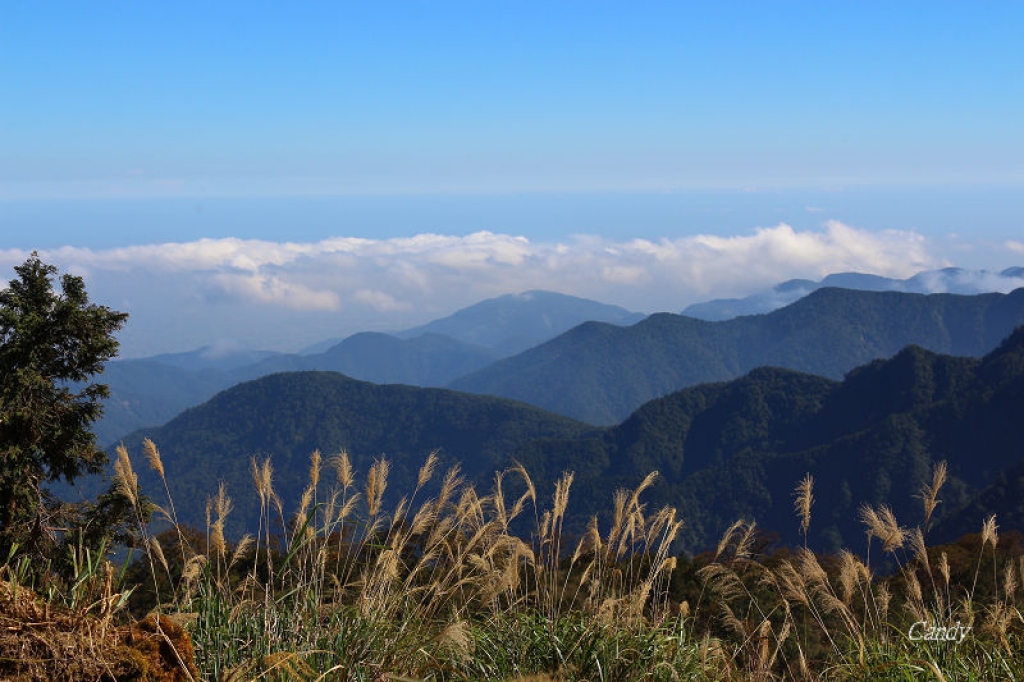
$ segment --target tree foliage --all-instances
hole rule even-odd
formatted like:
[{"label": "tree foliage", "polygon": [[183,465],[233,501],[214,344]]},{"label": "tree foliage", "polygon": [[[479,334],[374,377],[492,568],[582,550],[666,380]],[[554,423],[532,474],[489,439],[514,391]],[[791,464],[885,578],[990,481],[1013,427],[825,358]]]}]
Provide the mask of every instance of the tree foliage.
[{"label": "tree foliage", "polygon": [[[72,525],[86,522],[83,518],[73,518],[84,510],[61,503],[46,492],[45,484],[63,479],[70,483],[84,474],[100,472],[107,455],[99,449],[89,426],[102,414],[102,399],[108,395],[106,386],[91,381],[103,368],[105,362],[115,356],[119,346],[114,334],[124,323],[128,315],[90,302],[82,278],[65,273],[59,278],[60,292],[53,289],[58,270],[34,254],[14,271],[18,274],[0,294],[0,517],[0,558],[7,557],[14,547],[30,555],[43,556]],[[88,511],[109,518],[112,500],[106,497]]]}]

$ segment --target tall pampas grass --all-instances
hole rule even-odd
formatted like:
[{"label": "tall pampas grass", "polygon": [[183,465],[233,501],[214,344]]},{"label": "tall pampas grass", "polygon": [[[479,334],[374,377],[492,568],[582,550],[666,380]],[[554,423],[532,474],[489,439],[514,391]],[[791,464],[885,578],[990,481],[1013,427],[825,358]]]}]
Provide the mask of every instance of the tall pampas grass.
[{"label": "tall pampas grass", "polygon": [[814,479],[809,472],[800,482],[797,487],[794,494],[795,498],[794,507],[800,521],[800,531],[804,538],[804,546],[807,547],[807,536],[809,531],[811,519],[811,509],[814,501],[813,492]]},{"label": "tall pampas grass", "polygon": [[[684,522],[672,507],[647,508],[643,494],[656,483],[656,473],[613,495],[610,518],[591,517],[584,527],[571,524],[574,475],[566,471],[543,497],[524,466],[517,464],[496,473],[490,490],[476,490],[454,465],[436,482],[440,461],[436,451],[428,454],[403,495],[395,495],[389,460],[376,458],[362,479],[345,451],[326,457],[311,453],[308,480],[286,524],[270,459],[249,461],[260,507],[258,527],[235,543],[224,532],[233,505],[223,485],[207,503],[206,554],[190,549],[161,607],[188,613],[204,673],[209,679],[515,679],[543,673],[559,680],[792,679],[867,679],[885,670],[944,670],[950,659],[912,646],[901,632],[909,622],[969,622],[1001,651],[990,659],[1015,661],[1024,561],[1002,564],[994,601],[978,602],[973,597],[983,559],[995,558],[1000,534],[994,517],[984,523],[972,587],[956,585],[947,553],[930,553],[925,536],[947,473],[939,464],[921,494],[925,520],[918,528],[903,527],[888,506],[861,506],[860,515],[870,543],[866,558],[844,549],[835,557],[821,557],[807,548],[815,483],[810,473],[796,484],[793,505],[804,547],[765,557],[756,522],[742,519],[730,526],[696,572],[700,583],[696,602],[674,602],[671,580],[680,560],[678,539]],[[115,466],[118,488],[133,505],[143,501],[127,450],[120,448]],[[175,571],[156,537],[144,542],[152,576]],[[872,569],[869,550],[875,539],[897,568]],[[143,446],[148,462],[166,483],[163,462],[155,446]]]}]

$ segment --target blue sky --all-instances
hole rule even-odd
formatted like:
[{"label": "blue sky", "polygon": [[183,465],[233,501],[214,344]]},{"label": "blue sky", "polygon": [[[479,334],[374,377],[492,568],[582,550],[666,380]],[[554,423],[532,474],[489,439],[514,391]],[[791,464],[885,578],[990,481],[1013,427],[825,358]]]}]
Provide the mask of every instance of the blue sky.
[{"label": "blue sky", "polygon": [[4,4],[0,33],[3,96],[0,173],[5,196],[242,195],[561,191],[650,191],[716,188],[1022,182],[1023,42],[1024,7],[1018,3],[736,2],[707,3],[497,2],[270,3],[16,2]]},{"label": "blue sky", "polygon": [[[792,276],[813,276],[851,267],[897,276],[912,267],[951,265],[998,269],[1024,261],[1024,77],[1024,4],[1009,2],[407,2],[401,3],[12,2],[0,6],[0,259],[5,267],[36,247],[60,265],[90,273],[103,294],[131,306],[134,319],[172,315],[183,306],[127,275],[117,248],[174,243],[217,251],[234,240],[261,254],[290,242],[307,244],[306,254],[336,251],[315,246],[335,237],[373,240],[405,267],[434,272],[400,241],[427,234],[456,238],[465,260],[445,256],[451,287],[432,276],[419,280],[423,298],[391,285],[393,270],[361,270],[364,287],[325,277],[300,284],[279,260],[235,256],[217,266],[179,263],[173,277],[200,303],[175,329],[201,319],[217,338],[215,307],[228,299],[274,328],[296,292],[311,292],[325,319],[273,344],[285,346],[326,331],[418,323],[415,315],[443,314],[487,295],[546,286],[644,309],[677,309],[699,297],[741,293]],[[773,259],[747,249],[748,258],[774,266],[736,269],[755,276],[716,278],[692,268],[671,286],[657,277],[582,282],[571,274],[514,268],[501,277],[480,265],[477,234],[529,240],[532,258],[564,248],[586,257],[630,250],[633,241],[693,246],[709,236],[749,245],[785,224],[799,243],[842,245]],[[920,244],[914,257],[864,256],[855,243],[837,238],[832,223],[849,226],[864,244]],[[153,326],[132,333],[176,345],[202,342],[201,334],[162,334]],[[254,276],[247,289],[210,278],[210,268]],[[648,251],[651,262],[607,264],[610,274],[667,263]],[[261,345],[269,331],[234,325],[246,345]]]}]

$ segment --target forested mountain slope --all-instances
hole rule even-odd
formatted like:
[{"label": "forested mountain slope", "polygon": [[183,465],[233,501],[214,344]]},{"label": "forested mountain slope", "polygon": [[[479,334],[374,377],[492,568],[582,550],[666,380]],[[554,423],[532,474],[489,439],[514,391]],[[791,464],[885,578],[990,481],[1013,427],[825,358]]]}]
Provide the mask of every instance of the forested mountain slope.
[{"label": "forested mountain slope", "polygon": [[[778,532],[787,543],[801,542],[792,510],[792,489],[807,472],[816,478],[816,503],[810,536],[812,546],[829,549],[863,546],[863,529],[858,520],[858,508],[863,503],[891,505],[901,522],[912,525],[923,521],[918,494],[936,461],[948,461],[951,478],[942,495],[943,539],[990,512],[1007,515],[1007,520],[1024,518],[1024,502],[1005,491],[1017,485],[1024,449],[1024,327],[983,359],[958,358],[910,346],[890,359],[876,361],[852,371],[842,383],[778,368],[761,368],[733,381],[690,388],[647,404],[620,425],[584,439],[536,441],[519,450],[517,457],[540,471],[545,461],[580,470],[577,486],[585,491],[582,500],[603,500],[611,488],[633,485],[647,470],[659,470],[663,476],[650,493],[651,504],[677,505],[688,522],[684,532],[690,548],[708,547],[729,524],[739,518],[756,519],[761,526]],[[966,512],[971,517],[958,525],[953,518]],[[586,512],[606,512],[597,501]]]},{"label": "forested mountain slope", "polygon": [[846,372],[873,359],[889,357],[911,343],[939,353],[977,357],[991,350],[1018,325],[1024,324],[1024,288],[1008,294],[965,296],[946,294],[926,295],[825,288],[775,312],[714,323],[672,314],[656,314],[628,328],[588,322],[536,348],[495,363],[448,385],[453,389],[513,398],[594,424],[616,424],[649,400],[698,383],[727,380],[761,366],[777,366],[841,380]]},{"label": "forested mountain slope", "polygon": [[[373,459],[386,456],[392,463],[389,490],[396,497],[412,492],[418,469],[431,451],[439,450],[442,467],[458,462],[465,476],[487,489],[495,471],[509,464],[509,454],[522,443],[541,437],[575,437],[593,427],[513,401],[433,389],[396,385],[380,386],[329,372],[278,373],[230,388],[160,427],[138,431],[125,439],[125,444],[135,457],[144,488],[158,499],[162,486],[142,464],[142,438],[151,437],[160,448],[174,501],[183,521],[202,527],[206,497],[215,493],[218,481],[224,481],[236,503],[232,529],[255,528],[256,496],[250,473],[250,457],[272,457],[275,488],[287,508],[293,508],[308,480],[310,454],[319,448],[325,458],[347,449],[358,472],[361,487]],[[333,473],[324,471],[324,487],[333,480]]]}]

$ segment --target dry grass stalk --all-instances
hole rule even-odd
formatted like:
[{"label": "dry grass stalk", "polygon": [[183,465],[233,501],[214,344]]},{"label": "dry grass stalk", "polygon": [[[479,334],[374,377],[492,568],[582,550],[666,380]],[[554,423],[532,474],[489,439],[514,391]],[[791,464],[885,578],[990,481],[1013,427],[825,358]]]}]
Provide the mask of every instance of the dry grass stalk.
[{"label": "dry grass stalk", "polygon": [[169,577],[171,574],[169,565],[166,559],[160,543],[157,538],[153,537],[148,539],[147,546],[147,552],[159,562]]},{"label": "dry grass stalk", "polygon": [[996,515],[993,514],[986,518],[983,524],[981,536],[982,544],[991,544],[994,551],[998,544],[998,526],[996,523]]},{"label": "dry grass stalk", "polygon": [[908,599],[907,602],[907,607],[913,615],[916,620],[927,620],[930,616],[924,602],[923,591],[915,571],[908,569],[904,571],[905,581]]},{"label": "dry grass stalk", "polygon": [[750,559],[756,537],[756,522],[750,521],[745,524],[744,531],[738,542],[736,543],[733,555],[735,560],[741,560]]},{"label": "dry grass stalk", "polygon": [[119,444],[116,449],[117,458],[114,464],[114,481],[117,491],[126,498],[133,507],[137,507],[139,500],[139,495],[138,478],[132,467],[127,450],[123,444]]},{"label": "dry grass stalk", "polygon": [[143,442],[143,452],[151,468],[163,479],[165,479],[165,472],[161,456],[154,442],[147,437]]},{"label": "dry grass stalk", "polygon": [[426,460],[419,470],[416,485],[417,489],[422,488],[433,476],[438,460],[438,450],[431,451]]},{"label": "dry grass stalk", "polygon": [[939,503],[938,495],[940,490],[946,482],[948,475],[948,467],[947,462],[943,460],[938,462],[933,465],[931,482],[923,486],[921,490],[920,496],[922,500],[924,511],[924,524],[927,527],[936,508]]},{"label": "dry grass stalk", "polygon": [[442,647],[455,653],[458,658],[465,659],[471,656],[473,644],[468,624],[465,620],[458,619],[445,627],[440,633],[437,638]]},{"label": "dry grass stalk", "polygon": [[1014,598],[1018,586],[1017,573],[1013,562],[1008,562],[1004,565],[1003,574],[1003,579],[1002,583],[1004,590],[1004,598],[1007,602],[1011,602]]},{"label": "dry grass stalk", "polygon": [[924,536],[923,530],[919,527],[908,532],[908,539],[910,548],[913,553],[913,559],[921,564],[924,569],[930,572],[930,561]]},{"label": "dry grass stalk", "polygon": [[892,511],[887,505],[881,505],[876,509],[866,504],[861,506],[859,515],[860,519],[867,527],[869,536],[877,537],[882,543],[884,552],[891,553],[902,547],[906,541],[906,531],[898,524]]},{"label": "dry grass stalk", "polygon": [[568,504],[570,487],[574,479],[574,473],[570,472],[565,472],[556,483],[554,495],[552,513],[553,519],[560,520],[564,517]]},{"label": "dry grass stalk", "polygon": [[351,488],[354,483],[354,474],[350,459],[347,451],[343,450],[330,458],[329,465],[335,470],[337,479],[344,490]]},{"label": "dry grass stalk", "polygon": [[787,560],[782,562],[772,571],[764,571],[762,575],[762,582],[767,585],[776,587],[779,593],[790,605],[799,604],[809,609],[811,608],[811,595],[806,582],[806,578],[792,562]]},{"label": "dry grass stalk", "polygon": [[313,503],[315,487],[308,485],[304,490],[300,498],[299,505],[295,515],[295,520],[299,528],[307,519]]},{"label": "dry grass stalk", "polygon": [[[207,520],[209,532],[209,545],[208,552],[219,559],[223,558],[227,551],[227,545],[224,534],[224,524],[226,518],[233,508],[233,504],[226,492],[226,485],[222,481],[218,487],[218,494],[207,502]],[[210,512],[211,508],[215,516],[211,522]]]},{"label": "dry grass stalk", "polygon": [[607,536],[606,543],[609,547],[618,547],[620,537],[623,531],[623,527],[625,523],[627,514],[627,503],[629,499],[629,491],[622,489],[617,489],[613,495],[613,519],[611,528]]},{"label": "dry grass stalk", "polygon": [[875,601],[877,608],[876,610],[878,619],[878,623],[884,623],[888,621],[888,615],[892,597],[886,582],[880,583],[875,591],[876,596]]},{"label": "dry grass stalk", "polygon": [[811,509],[814,501],[813,492],[814,479],[810,473],[807,473],[797,486],[794,494],[795,496],[794,507],[800,521],[800,532],[804,536],[805,548],[807,543],[807,536],[811,520]]},{"label": "dry grass stalk", "polygon": [[364,495],[366,502],[368,515],[375,518],[379,513],[384,492],[387,486],[387,480],[390,468],[390,463],[385,458],[381,458],[375,460],[371,466],[367,476],[367,480]]},{"label": "dry grass stalk", "polygon": [[322,456],[320,450],[316,448],[311,455],[310,474],[309,472],[310,487],[315,490],[319,487],[322,463]]},{"label": "dry grass stalk", "polygon": [[1008,606],[1004,602],[996,601],[987,607],[982,627],[983,631],[996,639],[1007,651],[1011,651],[1011,645],[1007,635],[1011,625],[1020,618],[1020,612]]},{"label": "dry grass stalk", "polygon": [[732,543],[735,533],[747,523],[744,519],[739,519],[731,524],[724,532],[718,543],[714,556],[713,561],[717,561],[722,557],[726,550]]},{"label": "dry grass stalk", "polygon": [[848,550],[844,549],[840,553],[840,568],[838,576],[843,603],[849,606],[853,599],[860,574],[860,560]]},{"label": "dry grass stalk", "polygon": [[181,579],[185,587],[186,594],[183,598],[183,601],[189,601],[193,595],[195,587],[202,577],[207,564],[207,557],[200,555],[196,555],[189,558],[185,563],[182,569]]},{"label": "dry grass stalk", "polygon": [[231,558],[227,566],[228,571],[246,556],[253,545],[255,541],[251,534],[245,534],[238,543],[235,548]]}]

